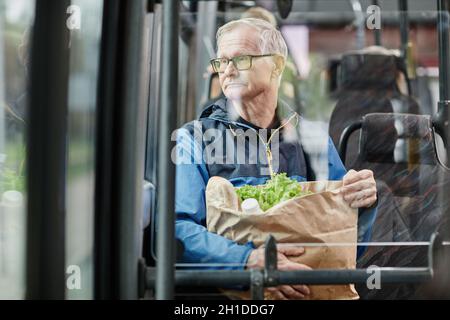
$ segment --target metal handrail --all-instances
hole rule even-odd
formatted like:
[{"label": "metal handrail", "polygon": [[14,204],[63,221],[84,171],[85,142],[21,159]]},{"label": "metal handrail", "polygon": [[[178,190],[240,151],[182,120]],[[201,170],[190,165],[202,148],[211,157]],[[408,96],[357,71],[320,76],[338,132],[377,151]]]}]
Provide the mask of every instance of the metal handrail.
[{"label": "metal handrail", "polygon": [[[251,287],[253,299],[262,299],[264,287],[272,287],[289,284],[322,285],[367,284],[375,269],[379,274],[381,284],[425,283],[432,280],[434,275],[434,254],[438,251],[437,248],[444,245],[438,233],[434,233],[431,237],[428,248],[428,267],[412,268],[406,267],[390,268],[344,269],[332,269],[281,271],[276,268],[277,251],[275,239],[270,235],[265,244],[265,269],[239,270],[176,270],[175,275],[175,285],[182,287]],[[157,280],[154,268],[147,267],[141,269],[146,289],[154,288]]]},{"label": "metal handrail", "polygon": [[[308,285],[336,285],[353,283],[354,284],[362,284],[366,283],[371,274],[369,269],[340,270],[336,269],[322,269],[320,270],[276,271],[273,274],[276,280],[271,283],[271,286],[303,284]],[[253,270],[177,270],[175,278],[176,286],[214,287],[251,286],[251,274]],[[386,268],[380,267],[379,270],[382,281],[387,284],[410,283],[420,283],[430,281],[433,276],[433,270],[427,267],[419,268]],[[155,287],[155,277],[154,268],[149,267],[146,271],[145,283],[148,289]]]},{"label": "metal handrail", "polygon": [[341,160],[345,166],[346,157],[346,153],[347,149],[348,141],[351,135],[352,134],[356,131],[361,129],[362,127],[362,120],[361,120],[352,124],[344,129],[342,133],[339,141],[338,150]]}]

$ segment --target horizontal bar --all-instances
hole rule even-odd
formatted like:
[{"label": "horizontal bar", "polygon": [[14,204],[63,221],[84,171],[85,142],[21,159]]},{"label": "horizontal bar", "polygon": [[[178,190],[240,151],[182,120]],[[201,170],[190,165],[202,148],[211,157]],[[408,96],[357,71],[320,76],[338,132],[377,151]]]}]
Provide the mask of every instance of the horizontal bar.
[{"label": "horizontal bar", "polygon": [[[403,246],[428,246],[432,243],[428,242],[365,242],[355,243],[347,242],[349,243],[343,242],[338,242],[334,243],[291,243],[287,244],[287,243],[281,245],[288,247],[352,247],[356,246],[363,247],[367,247],[371,246],[375,247],[384,246],[382,247],[388,246],[392,247]],[[447,245],[444,242],[443,245]]]},{"label": "horizontal bar", "polygon": [[[430,246],[432,242],[421,241],[423,242],[360,242],[356,244],[356,246],[360,247],[364,246],[365,247],[423,247]],[[177,263],[176,266],[178,268],[222,268],[227,267],[231,268],[238,267],[245,267],[246,264],[242,263],[229,263],[225,264],[217,263]],[[355,246],[355,244],[355,243],[296,243],[286,244],[286,243],[282,246],[303,247],[346,247]],[[440,244],[443,246],[450,246],[450,241],[444,241]]]},{"label": "horizontal bar", "polygon": [[[204,287],[215,286],[219,287],[224,286],[229,286],[250,285],[251,276],[251,272],[247,270],[177,270],[175,276],[175,286],[187,286]],[[146,284],[147,288],[154,288],[155,282],[155,274],[152,268],[147,268],[146,277]]]},{"label": "horizontal bar", "polygon": [[[432,242],[425,242],[427,241],[420,242],[416,242],[412,241],[410,242],[368,242],[350,243],[352,242],[347,243],[343,242],[329,243],[297,243],[283,244],[283,246],[302,247],[348,247],[352,246],[365,247],[389,247],[408,246],[412,246],[416,247],[421,246],[430,246]],[[440,244],[443,246],[450,246],[450,241],[444,241]]]},{"label": "horizontal bar", "polygon": [[[278,271],[274,273],[278,277],[278,284],[298,284],[300,278],[301,280],[301,284],[327,285],[342,284],[347,284],[351,283],[356,284],[363,284],[367,283],[368,278],[374,274],[374,271],[370,271],[366,269],[358,269],[354,270],[315,270],[285,271],[286,272]],[[432,279],[432,272],[427,268],[380,268],[380,283],[385,284],[412,283],[419,283],[429,281]]]},{"label": "horizontal bar", "polygon": [[178,268],[183,269],[183,268],[187,269],[200,268],[238,268],[236,267],[244,268],[246,265],[246,263],[177,263],[175,266]]},{"label": "horizontal bar", "polygon": [[[367,269],[345,270],[321,269],[323,270],[273,271],[273,285],[294,284],[321,285],[353,284],[366,283],[368,279],[374,272]],[[212,287],[249,286],[251,282],[251,270],[177,270],[175,277],[176,286]],[[432,279],[432,271],[428,268],[378,268],[381,283],[387,284],[404,283],[420,283],[428,281]],[[147,288],[153,288],[155,284],[155,274],[153,268],[147,268],[146,277],[146,284]]]}]

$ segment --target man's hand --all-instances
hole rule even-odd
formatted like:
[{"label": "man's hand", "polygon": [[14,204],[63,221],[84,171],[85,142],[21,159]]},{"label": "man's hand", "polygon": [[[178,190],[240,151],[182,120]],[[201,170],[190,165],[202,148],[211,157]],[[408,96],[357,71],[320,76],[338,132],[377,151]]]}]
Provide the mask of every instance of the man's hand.
[{"label": "man's hand", "polygon": [[376,202],[377,198],[377,193],[376,184],[372,170],[363,170],[358,172],[354,170],[350,170],[343,178],[343,186],[341,190],[343,194],[344,200],[349,203],[352,208],[365,208],[370,207]]},{"label": "man's hand", "polygon": [[[296,263],[288,259],[288,257],[297,257],[301,255],[305,252],[304,248],[280,244],[277,245],[278,257],[278,261],[277,265],[279,270],[311,270],[311,268],[305,265]],[[309,288],[305,285],[285,285],[274,288],[266,288],[275,298],[282,300],[292,300],[303,299],[310,294]],[[252,251],[247,262],[247,268],[264,268],[265,248],[259,248]]]}]

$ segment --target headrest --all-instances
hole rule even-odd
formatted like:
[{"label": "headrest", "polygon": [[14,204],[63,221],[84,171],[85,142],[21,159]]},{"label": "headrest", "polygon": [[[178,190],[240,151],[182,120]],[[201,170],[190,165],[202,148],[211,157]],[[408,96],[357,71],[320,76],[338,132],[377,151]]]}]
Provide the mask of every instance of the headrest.
[{"label": "headrest", "polygon": [[401,60],[395,52],[381,47],[373,47],[358,51],[352,51],[343,55],[340,66],[340,87],[344,89],[355,89],[360,90],[369,89],[378,89],[395,88],[398,74],[401,69]]},{"label": "headrest", "polygon": [[373,113],[363,117],[360,145],[360,160],[366,162],[391,163],[426,164],[435,165],[438,163],[435,151],[434,137],[432,128],[431,117],[423,115],[384,113]]}]

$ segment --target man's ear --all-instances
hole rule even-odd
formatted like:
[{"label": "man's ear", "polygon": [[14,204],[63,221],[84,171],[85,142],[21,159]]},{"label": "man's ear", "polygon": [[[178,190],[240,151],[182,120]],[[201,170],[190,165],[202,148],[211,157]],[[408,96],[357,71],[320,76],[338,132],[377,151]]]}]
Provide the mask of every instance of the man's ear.
[{"label": "man's ear", "polygon": [[273,74],[275,77],[279,77],[283,72],[285,67],[285,58],[279,55],[275,55],[273,58],[274,64],[275,64],[273,72]]}]

